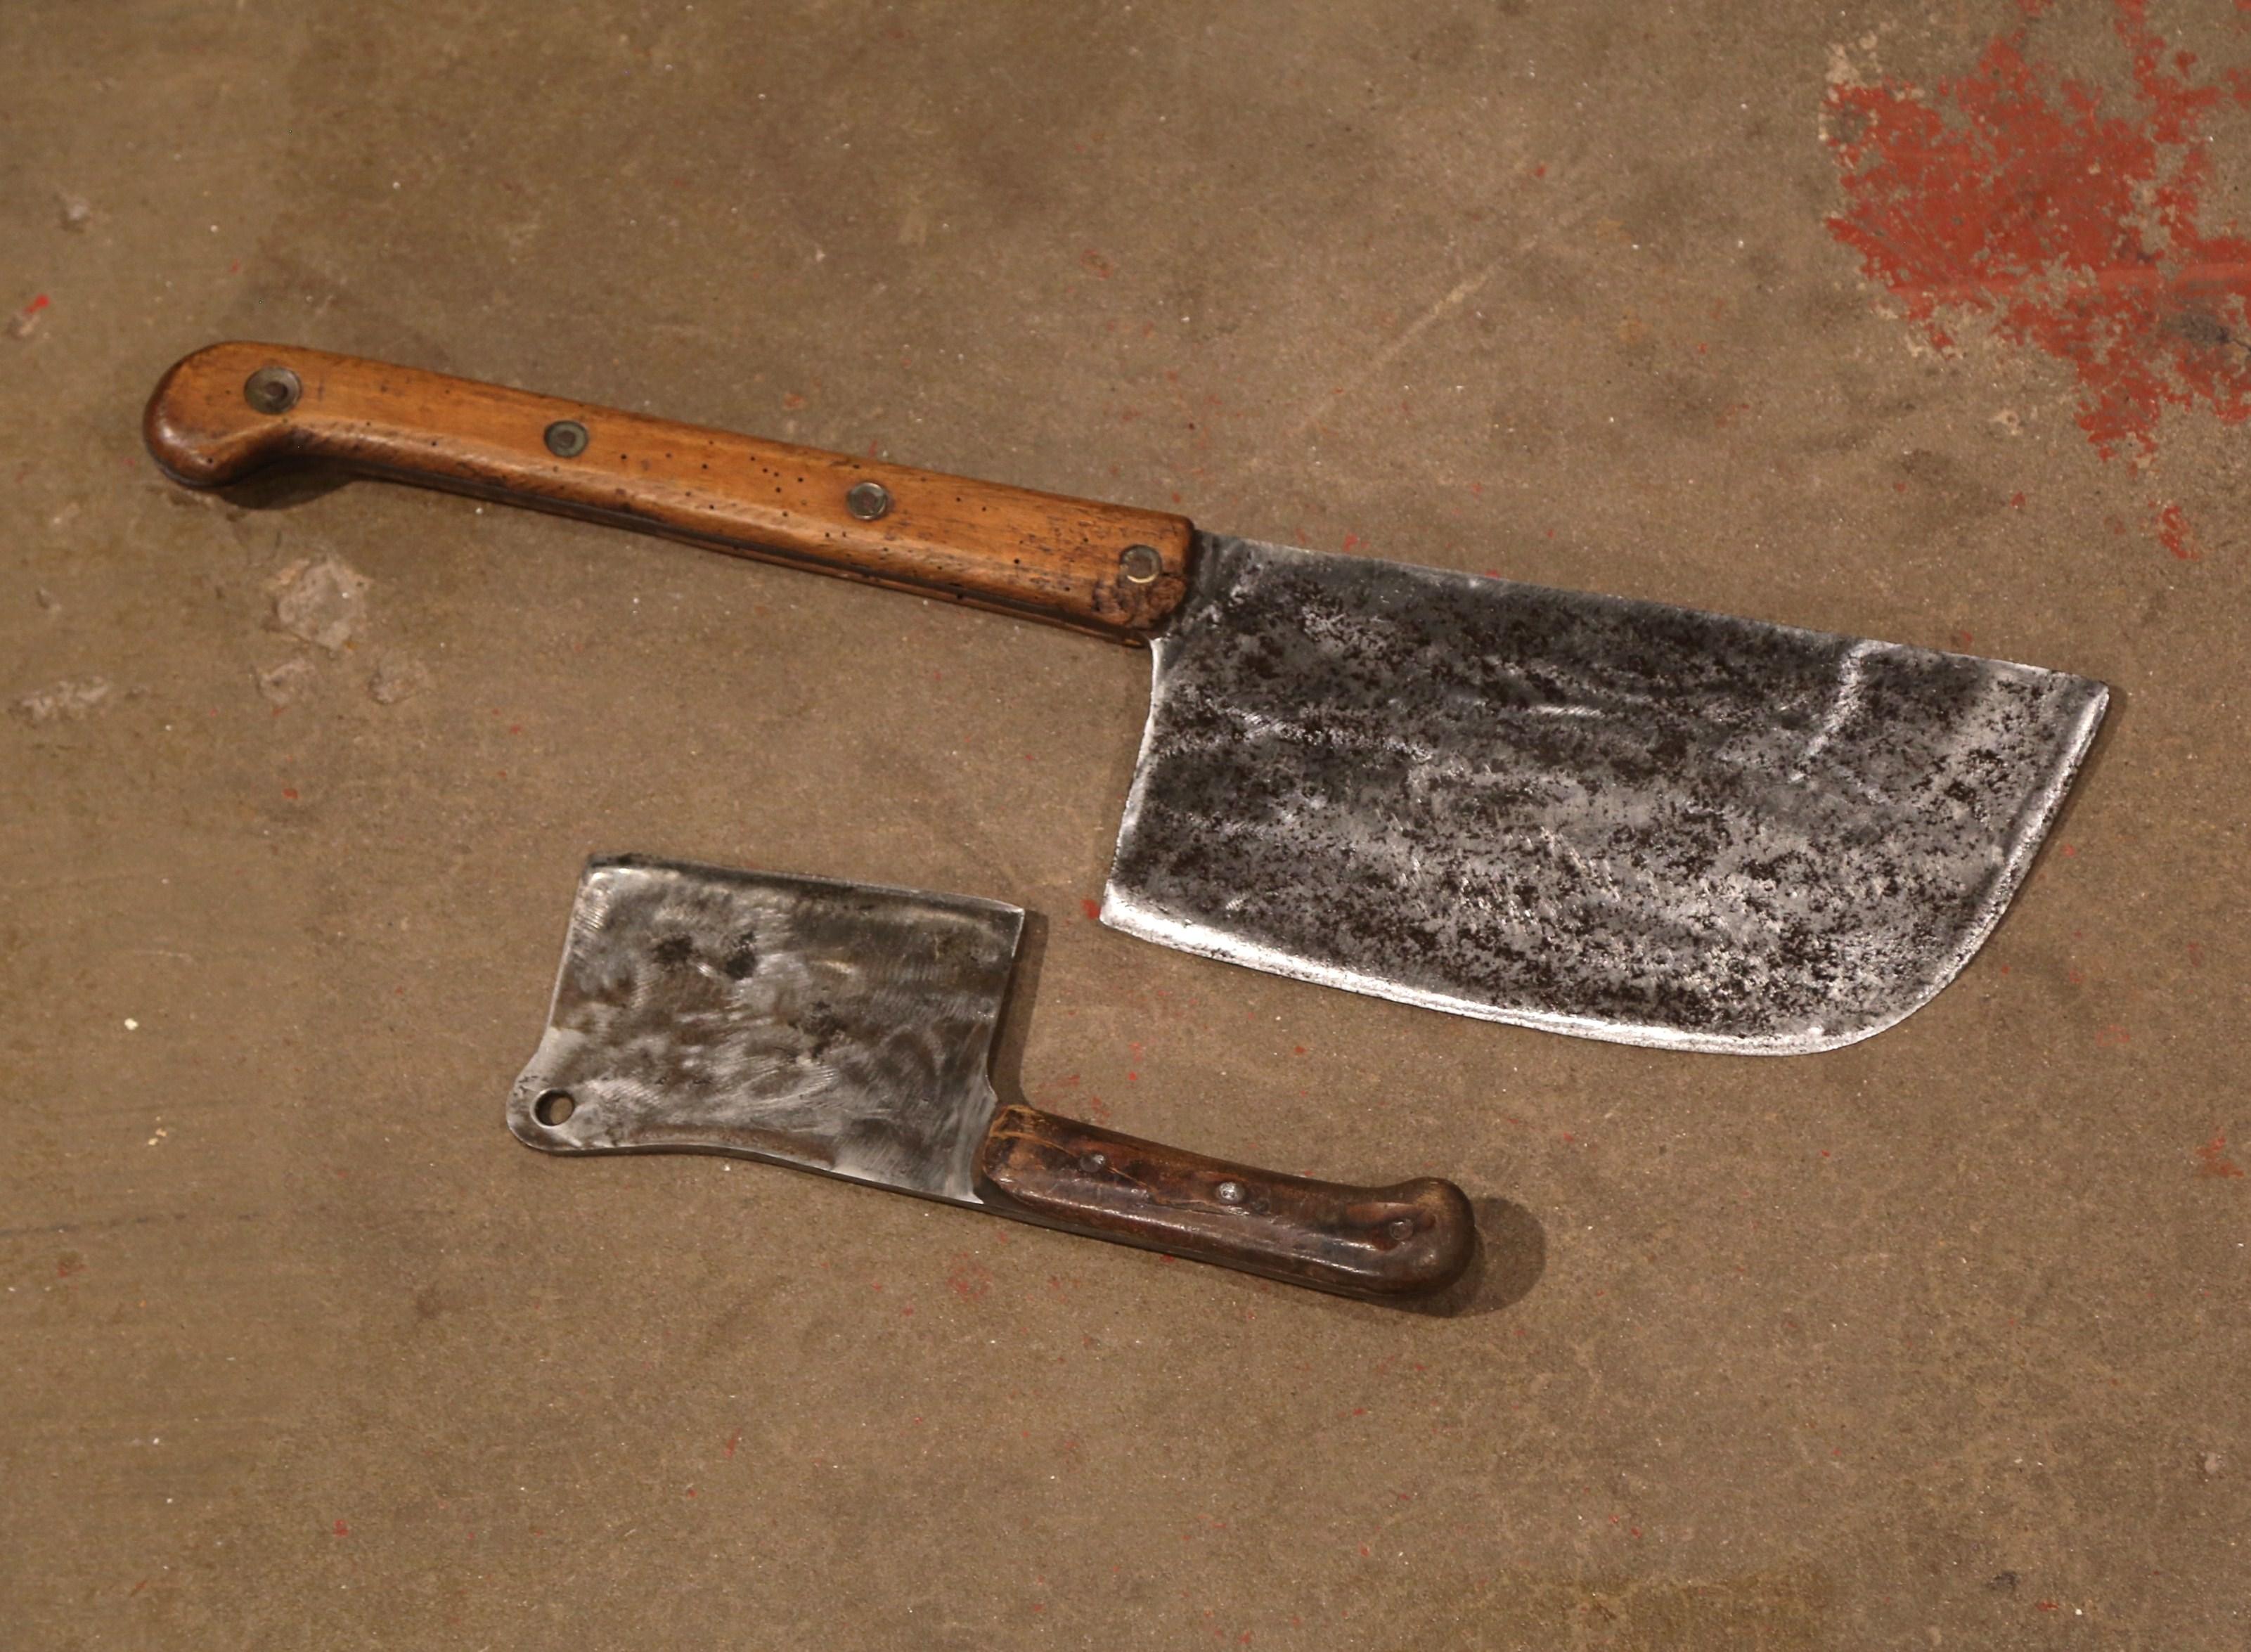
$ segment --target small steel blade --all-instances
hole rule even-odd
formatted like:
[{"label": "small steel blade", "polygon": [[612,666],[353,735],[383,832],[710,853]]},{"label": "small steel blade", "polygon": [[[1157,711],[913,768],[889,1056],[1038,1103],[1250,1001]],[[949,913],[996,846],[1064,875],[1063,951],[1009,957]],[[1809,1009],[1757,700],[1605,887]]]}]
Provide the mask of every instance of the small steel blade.
[{"label": "small steel blade", "polygon": [[1154,649],[1152,708],[1102,912],[1112,926],[1198,954],[1458,1013],[1640,1045],[1781,1054],[1836,1047],[1889,1026],[1943,987],[1985,938],[2022,879],[2101,721],[2108,692],[2096,681],[2038,668],[1451,572],[1204,535],[1190,596]]},{"label": "small steel blade", "polygon": [[545,1033],[509,1096],[509,1126],[527,1144],[562,1152],[702,1151],[741,1155],[974,1206],[973,1163],[994,1109],[987,1061],[1023,921],[1020,909],[996,902],[626,857],[590,861],[580,884]]}]

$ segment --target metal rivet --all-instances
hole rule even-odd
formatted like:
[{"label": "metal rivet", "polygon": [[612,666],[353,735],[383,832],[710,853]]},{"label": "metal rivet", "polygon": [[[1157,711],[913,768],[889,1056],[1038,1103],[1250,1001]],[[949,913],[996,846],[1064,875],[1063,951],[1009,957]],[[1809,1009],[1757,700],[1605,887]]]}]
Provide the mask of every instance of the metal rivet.
[{"label": "metal rivet", "polygon": [[1081,1160],[1081,1167],[1089,1172],[1100,1172],[1106,1169],[1109,1162],[1105,1154],[1098,1151],[1086,1153]]},{"label": "metal rivet", "polygon": [[575,1110],[575,1099],[568,1090],[550,1089],[542,1093],[535,1101],[531,1110],[537,1123],[549,1128],[559,1127],[569,1120]]},{"label": "metal rivet", "polygon": [[1393,1220],[1386,1225],[1386,1232],[1393,1241],[1402,1242],[1412,1237],[1416,1230],[1414,1221],[1404,1217]]},{"label": "metal rivet", "polygon": [[1233,1180],[1223,1180],[1218,1184],[1215,1191],[1216,1196],[1221,1202],[1231,1205],[1238,1205],[1243,1202],[1245,1196],[1245,1190],[1240,1183]]},{"label": "metal rivet", "polygon": [[286,412],[296,404],[301,395],[301,384],[298,376],[287,368],[269,365],[254,371],[246,382],[244,388],[245,399],[255,411],[270,415]]},{"label": "metal rivet", "polygon": [[1154,547],[1146,544],[1133,544],[1126,549],[1119,558],[1119,573],[1122,579],[1130,584],[1143,585],[1153,583],[1163,571],[1163,558]]},{"label": "metal rivet", "polygon": [[590,438],[586,426],[577,421],[565,419],[551,423],[544,431],[544,442],[550,452],[558,457],[571,458],[583,453],[589,445]]},{"label": "metal rivet", "polygon": [[883,485],[872,481],[862,481],[852,487],[846,494],[847,508],[855,518],[864,521],[875,521],[888,513],[893,505],[892,495]]}]

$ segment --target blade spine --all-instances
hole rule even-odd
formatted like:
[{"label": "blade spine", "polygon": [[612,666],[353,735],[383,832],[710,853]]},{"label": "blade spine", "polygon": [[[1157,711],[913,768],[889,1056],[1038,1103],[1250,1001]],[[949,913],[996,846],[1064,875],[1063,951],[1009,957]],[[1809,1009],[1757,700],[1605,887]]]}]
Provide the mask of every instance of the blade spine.
[{"label": "blade spine", "polygon": [[[1687,615],[1700,620],[1743,625],[1818,640],[1871,644],[1932,658],[1963,660],[2053,678],[2072,679],[2108,691],[2109,685],[2082,674],[1999,657],[1970,653],[1698,606],[1653,598],[1593,591],[1382,556],[1325,551],[1197,529],[1197,541],[1323,559],[1332,563],[1361,563],[1392,570],[1430,576],[1477,586],[1497,585],[1564,598],[1592,600],[1669,614]],[[1197,594],[1193,579],[1191,589],[1157,640],[1170,633]]]},{"label": "blade spine", "polygon": [[651,871],[716,880],[739,885],[784,885],[836,891],[901,897],[917,902],[948,906],[963,912],[1013,918],[1015,928],[1014,944],[1020,944],[1025,909],[990,897],[918,889],[907,886],[871,882],[864,880],[791,872],[737,867],[629,853],[591,854],[581,874],[580,895],[594,872],[612,870]]}]

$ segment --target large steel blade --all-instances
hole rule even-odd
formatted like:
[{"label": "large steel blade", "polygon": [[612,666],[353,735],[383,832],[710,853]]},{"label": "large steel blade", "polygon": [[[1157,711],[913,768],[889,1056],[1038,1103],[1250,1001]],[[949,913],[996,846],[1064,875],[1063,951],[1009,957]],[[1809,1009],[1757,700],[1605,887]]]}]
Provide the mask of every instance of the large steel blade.
[{"label": "large steel blade", "polygon": [[1721,1052],[1783,1054],[1830,1049],[1882,1030],[1924,1003],[1962,969],[2015,892],[2101,721],[2108,691],[2095,681],[2041,669],[1631,601],[1200,535],[1193,592],[1154,649],[1153,704],[1102,911],[1105,923],[1147,939],[1289,976],[1478,1017],[1631,1043]]}]

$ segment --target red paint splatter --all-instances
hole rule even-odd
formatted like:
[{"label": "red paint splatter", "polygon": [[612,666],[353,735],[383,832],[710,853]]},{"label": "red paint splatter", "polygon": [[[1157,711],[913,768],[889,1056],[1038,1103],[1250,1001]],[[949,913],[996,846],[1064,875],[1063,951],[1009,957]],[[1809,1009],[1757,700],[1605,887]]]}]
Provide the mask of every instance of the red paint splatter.
[{"label": "red paint splatter", "polygon": [[962,1301],[973,1301],[987,1295],[993,1283],[993,1275],[989,1270],[967,1253],[957,1255],[947,1279],[948,1285]]},{"label": "red paint splatter", "polygon": [[335,1521],[332,1528],[333,1535],[339,1538],[350,1536],[350,1527],[345,1520],[339,1518]]},{"label": "red paint splatter", "polygon": [[1114,271],[1112,263],[1096,249],[1087,248],[1081,253],[1079,261],[1082,266],[1099,279],[1109,279]]},{"label": "red paint splatter", "polygon": [[724,1445],[724,1455],[727,1459],[731,1461],[735,1455],[741,1437],[740,1432],[737,1431],[730,1435]]},{"label": "red paint splatter", "polygon": [[2195,1155],[2199,1162],[2197,1174],[2203,1178],[2222,1179],[2242,1178],[2246,1172],[2227,1155],[2224,1130],[2216,1130],[2211,1140],[2195,1150]]},{"label": "red paint splatter", "polygon": [[2003,342],[2041,350],[2072,366],[2079,384],[2079,424],[2105,460],[2124,450],[2138,463],[2155,455],[2162,411],[2204,405],[2230,425],[2251,418],[2251,237],[2202,229],[2203,197],[2213,181],[2213,158],[2200,127],[2229,91],[2189,79],[2193,56],[2170,51],[2146,20],[2147,0],[2114,0],[2113,30],[2127,57],[2135,90],[2130,103],[2027,57],[2025,30],[1992,38],[1970,73],[1939,79],[1930,93],[1897,79],[1832,86],[1825,100],[1824,134],[1839,167],[1846,207],[1827,221],[1832,235],[1860,254],[1864,275],[1884,285],[1936,348],[1955,349],[1952,316],[1985,319]]},{"label": "red paint splatter", "polygon": [[1098,921],[1100,916],[1100,903],[1093,898],[1083,898],[1080,904],[1084,916],[1089,921]]},{"label": "red paint splatter", "polygon": [[294,801],[298,800],[300,795],[298,790],[293,787],[284,787],[281,792],[285,799]]},{"label": "red paint splatter", "polygon": [[2203,560],[2204,551],[2193,530],[2186,522],[2181,507],[2178,503],[2152,501],[2151,508],[2157,538],[2176,559],[2192,562]]}]

